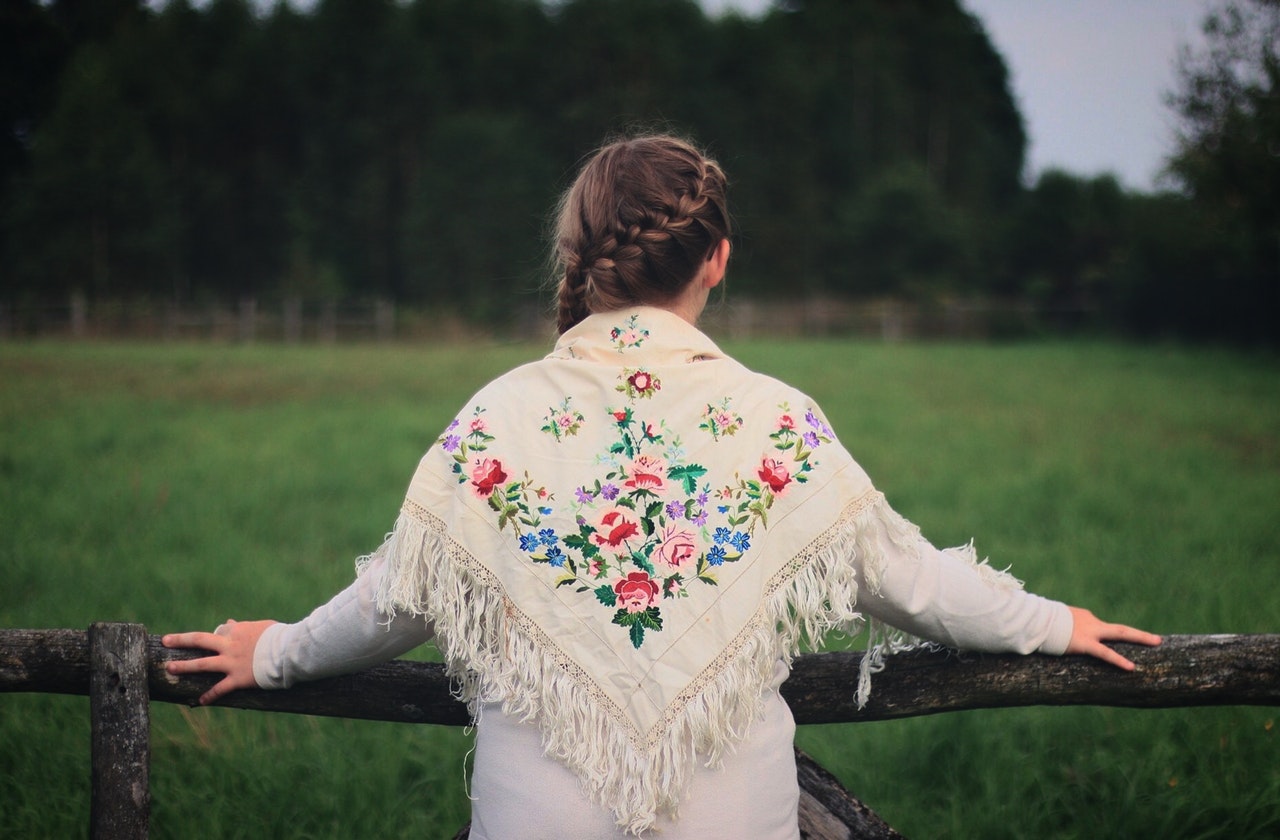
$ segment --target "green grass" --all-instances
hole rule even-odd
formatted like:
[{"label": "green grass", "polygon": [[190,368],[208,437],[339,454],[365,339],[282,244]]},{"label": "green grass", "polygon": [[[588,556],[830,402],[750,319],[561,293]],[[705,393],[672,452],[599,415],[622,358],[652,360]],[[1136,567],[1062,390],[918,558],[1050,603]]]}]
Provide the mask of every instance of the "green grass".
[{"label": "green grass", "polygon": [[[467,396],[492,376],[544,350],[517,346],[281,348],[275,347],[0,344],[0,627],[84,627],[96,620],[140,621],[153,632],[213,626],[228,616],[297,618],[349,581],[354,557],[375,547],[390,526],[417,459]],[[730,346],[745,363],[797,384],[822,403],[845,443],[900,510],[941,545],[977,540],[978,549],[1048,596],[1088,606],[1101,615],[1167,633],[1280,632],[1280,363],[1224,352],[1091,344],[896,347],[829,341]],[[1280,833],[1280,736],[1274,708],[1143,710],[1080,708],[972,712],[885,723],[802,728],[798,741],[900,830],[912,837],[1270,837]],[[463,783],[468,737],[459,730],[156,705],[153,710],[153,837],[450,837],[468,815]],[[0,837],[83,836],[88,817],[88,701],[44,695],[2,695],[0,699]]]}]

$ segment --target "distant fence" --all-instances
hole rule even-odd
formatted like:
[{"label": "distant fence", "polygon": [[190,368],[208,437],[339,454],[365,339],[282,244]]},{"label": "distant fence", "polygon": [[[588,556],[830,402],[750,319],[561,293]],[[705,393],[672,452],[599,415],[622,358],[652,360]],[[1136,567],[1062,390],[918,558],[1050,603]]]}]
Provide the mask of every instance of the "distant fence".
[{"label": "distant fence", "polygon": [[[60,301],[0,301],[0,340],[21,338],[126,339],[241,342],[319,343],[435,339],[473,335],[481,330],[455,313],[399,307],[389,299],[307,300],[295,297],[265,301],[248,295],[233,302],[181,305],[144,299],[91,301],[78,293]],[[723,302],[711,302],[702,323],[713,334],[738,339],[760,336],[851,336],[887,342],[921,339],[969,340],[1074,330],[1093,321],[1096,313],[1087,309],[1046,309],[1023,301],[960,297],[927,304],[893,299],[862,300],[837,297],[812,297],[798,300],[770,301],[732,296]],[[544,339],[554,332],[549,312],[524,302],[515,309],[502,331],[507,338]]]},{"label": "distant fence", "polygon": [[[968,654],[947,650],[925,650],[889,656],[868,703],[860,710],[852,699],[861,653],[807,654],[797,659],[782,691],[799,725],[892,719],[971,709],[1042,705],[1100,705],[1145,708],[1234,705],[1280,706],[1280,635],[1168,636],[1158,648],[1116,645],[1140,667],[1130,674],[1088,658]],[[99,623],[87,630],[0,630],[0,691],[89,695],[91,722],[91,838],[145,838],[149,822],[149,703],[156,702],[191,704],[219,678],[210,674],[174,678],[165,669],[166,660],[201,656],[200,652],[167,650],[140,625]],[[470,722],[465,708],[453,698],[442,664],[394,661],[351,675],[319,680],[282,691],[245,690],[228,695],[219,705],[245,709],[401,722],[464,725]],[[813,760],[798,752],[801,836],[806,840],[887,840],[901,836],[848,792]],[[465,826],[455,840],[468,836]]]}]

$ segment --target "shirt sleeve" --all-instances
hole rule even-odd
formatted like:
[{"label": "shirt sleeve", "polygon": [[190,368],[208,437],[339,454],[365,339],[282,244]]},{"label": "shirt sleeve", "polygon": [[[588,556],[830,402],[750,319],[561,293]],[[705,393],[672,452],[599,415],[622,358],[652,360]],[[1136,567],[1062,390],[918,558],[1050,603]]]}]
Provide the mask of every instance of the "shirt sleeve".
[{"label": "shirt sleeve", "polygon": [[253,667],[255,680],[260,688],[287,688],[298,682],[352,672],[392,659],[429,640],[433,630],[425,618],[402,612],[391,618],[377,611],[374,600],[385,566],[385,558],[376,557],[362,572],[352,584],[298,623],[270,625],[255,646]]},{"label": "shirt sleeve", "polygon": [[965,556],[971,549],[938,549],[920,536],[913,546],[883,545],[887,558],[876,587],[861,587],[858,609],[885,623],[919,637],[961,649],[991,652],[1043,653],[1057,655],[1066,653],[1074,622],[1067,605],[1022,590],[1015,581]]}]

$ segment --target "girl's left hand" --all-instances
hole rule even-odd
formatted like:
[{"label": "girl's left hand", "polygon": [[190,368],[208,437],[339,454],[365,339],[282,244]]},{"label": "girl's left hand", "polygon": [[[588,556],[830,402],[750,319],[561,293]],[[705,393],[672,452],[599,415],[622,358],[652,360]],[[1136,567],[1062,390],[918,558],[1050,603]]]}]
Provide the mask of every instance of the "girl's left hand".
[{"label": "girl's left hand", "polygon": [[176,675],[207,672],[222,673],[225,677],[199,698],[199,704],[208,705],[237,689],[257,687],[253,672],[253,655],[258,641],[266,628],[277,622],[268,620],[239,622],[231,619],[211,632],[190,632],[163,635],[162,645],[171,648],[195,648],[212,651],[213,655],[195,659],[169,661],[166,665],[167,672]]}]

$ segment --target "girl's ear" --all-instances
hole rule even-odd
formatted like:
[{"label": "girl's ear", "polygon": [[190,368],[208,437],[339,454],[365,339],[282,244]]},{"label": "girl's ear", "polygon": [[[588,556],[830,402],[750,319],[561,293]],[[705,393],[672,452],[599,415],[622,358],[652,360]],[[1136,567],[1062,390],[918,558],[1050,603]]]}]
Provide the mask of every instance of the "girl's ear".
[{"label": "girl's ear", "polygon": [[721,240],[707,260],[704,276],[705,287],[709,289],[719,284],[724,279],[731,248],[730,241],[726,238]]}]

